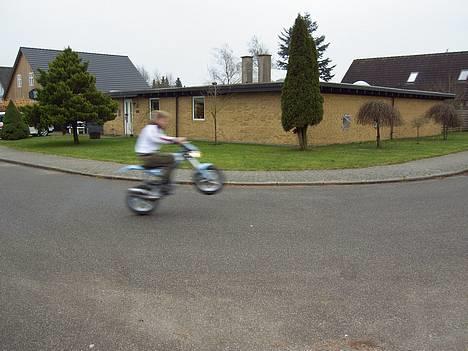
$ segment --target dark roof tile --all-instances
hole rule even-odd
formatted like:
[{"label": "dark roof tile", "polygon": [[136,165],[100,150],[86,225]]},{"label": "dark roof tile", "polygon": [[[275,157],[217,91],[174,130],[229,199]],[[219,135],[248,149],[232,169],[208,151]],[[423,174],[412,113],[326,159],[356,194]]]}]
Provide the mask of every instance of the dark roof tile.
[{"label": "dark roof tile", "polygon": [[[450,52],[444,53],[389,57],[358,59],[354,60],[341,82],[345,83],[354,83],[357,81],[364,81],[372,85],[408,89],[450,92],[459,94],[465,90],[466,81],[458,81],[458,77],[463,69],[468,69],[468,51],[461,52]],[[406,82],[412,72],[419,72],[418,76],[414,83]]]},{"label": "dark roof tile", "polygon": [[[128,56],[113,55],[82,52],[77,52],[81,59],[89,63],[88,67],[88,71],[96,77],[96,86],[100,91],[107,92],[118,90],[147,89],[148,85],[131,61]],[[19,49],[26,57],[33,70],[36,71],[39,69],[48,70],[48,64],[58,56],[62,51],[58,50],[22,47]]]}]

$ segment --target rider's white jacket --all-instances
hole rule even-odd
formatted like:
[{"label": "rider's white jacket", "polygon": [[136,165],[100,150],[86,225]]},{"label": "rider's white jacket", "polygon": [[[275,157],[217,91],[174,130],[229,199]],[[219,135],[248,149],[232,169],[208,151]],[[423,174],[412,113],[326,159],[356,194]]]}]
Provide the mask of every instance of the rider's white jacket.
[{"label": "rider's white jacket", "polygon": [[165,135],[164,130],[157,125],[149,124],[143,128],[139,136],[135,146],[135,152],[138,154],[150,154],[156,152],[160,150],[161,144],[169,144],[174,143],[176,138]]}]

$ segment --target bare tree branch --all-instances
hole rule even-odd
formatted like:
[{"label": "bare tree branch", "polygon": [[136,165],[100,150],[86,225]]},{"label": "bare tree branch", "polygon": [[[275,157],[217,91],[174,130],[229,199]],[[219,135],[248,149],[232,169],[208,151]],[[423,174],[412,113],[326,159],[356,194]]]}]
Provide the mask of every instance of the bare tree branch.
[{"label": "bare tree branch", "polygon": [[148,72],[143,65],[136,67],[139,72],[148,85],[152,84],[151,83],[151,79],[150,76]]},{"label": "bare tree branch", "polygon": [[234,54],[232,49],[226,44],[219,48],[215,48],[213,54],[215,60],[215,64],[208,68],[208,71],[211,79],[216,82],[222,84],[231,84],[238,83],[240,78],[240,61]]}]

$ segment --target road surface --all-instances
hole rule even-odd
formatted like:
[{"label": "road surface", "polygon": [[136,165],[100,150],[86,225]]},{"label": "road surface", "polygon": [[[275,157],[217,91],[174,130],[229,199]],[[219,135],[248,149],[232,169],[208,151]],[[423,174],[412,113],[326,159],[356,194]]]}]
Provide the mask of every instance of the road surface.
[{"label": "road surface", "polygon": [[421,182],[362,186],[228,188],[217,196],[203,196],[188,186],[178,188],[175,196],[164,200],[154,216],[140,217],[132,215],[124,205],[124,190],[132,183],[77,176],[0,163],[0,350],[295,350],[317,350],[466,351],[468,314],[468,176]]}]

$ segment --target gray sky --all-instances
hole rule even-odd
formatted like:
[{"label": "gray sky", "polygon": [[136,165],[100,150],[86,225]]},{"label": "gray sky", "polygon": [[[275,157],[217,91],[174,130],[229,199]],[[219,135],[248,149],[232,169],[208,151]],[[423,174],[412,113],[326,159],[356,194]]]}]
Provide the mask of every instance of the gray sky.
[{"label": "gray sky", "polygon": [[[334,81],[339,82],[354,58],[451,51],[468,50],[468,0],[396,0],[392,1],[362,0],[332,0],[324,1],[298,0],[274,1],[238,0],[234,1],[208,0],[198,1],[182,0],[178,1],[120,0],[84,0],[76,1],[54,0],[29,1],[23,0],[10,1],[0,0],[0,15],[2,37],[0,51],[0,66],[13,65],[19,46],[25,46],[61,49],[69,45],[73,50],[128,55],[136,65],[144,65],[150,73],[157,70],[163,74],[169,72],[181,77],[185,86],[208,82],[208,67],[213,60],[212,49],[227,42],[239,57],[247,52],[247,43],[255,33],[273,53],[277,51],[277,36],[283,27],[292,25],[298,12],[308,11],[318,21],[320,34],[325,34],[327,41],[331,42],[327,55],[337,64]],[[278,78],[281,74],[275,73],[273,77]]]}]

